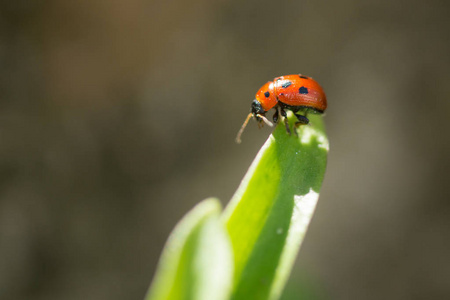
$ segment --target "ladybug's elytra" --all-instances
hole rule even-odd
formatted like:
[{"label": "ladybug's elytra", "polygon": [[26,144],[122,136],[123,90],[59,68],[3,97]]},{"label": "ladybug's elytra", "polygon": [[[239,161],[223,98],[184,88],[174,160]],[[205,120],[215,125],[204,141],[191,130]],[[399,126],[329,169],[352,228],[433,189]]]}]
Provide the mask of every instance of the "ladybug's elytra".
[{"label": "ladybug's elytra", "polygon": [[263,122],[270,126],[274,125],[265,117],[265,113],[274,107],[276,111],[272,117],[275,124],[281,116],[283,117],[287,132],[290,134],[290,130],[285,110],[290,110],[294,113],[298,120],[295,124],[295,128],[309,123],[307,116],[308,113],[323,113],[327,107],[327,103],[326,96],[321,87],[314,79],[300,74],[276,77],[273,81],[269,81],[258,90],[251,106],[251,111],[247,117],[238,134],[236,140],[237,144],[241,142],[241,135],[248,122],[251,117],[255,118],[259,123],[259,125],[263,125]]}]

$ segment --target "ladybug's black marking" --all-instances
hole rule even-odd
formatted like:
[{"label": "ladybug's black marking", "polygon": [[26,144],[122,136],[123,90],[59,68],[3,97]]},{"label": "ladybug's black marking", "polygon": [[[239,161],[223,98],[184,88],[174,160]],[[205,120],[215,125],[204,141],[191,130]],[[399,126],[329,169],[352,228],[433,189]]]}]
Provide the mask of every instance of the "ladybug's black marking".
[{"label": "ladybug's black marking", "polygon": [[303,86],[299,88],[299,93],[302,94],[308,94],[308,89],[305,87]]},{"label": "ladybug's black marking", "polygon": [[288,81],[282,84],[282,88],[286,88],[290,86],[291,84],[292,86],[292,82],[290,81]]},{"label": "ladybug's black marking", "polygon": [[264,95],[267,99],[270,95],[270,94],[267,90],[264,94]]},{"label": "ladybug's black marking", "polygon": [[299,75],[300,78],[305,79],[309,79],[309,77],[301,75]]},{"label": "ladybug's black marking", "polygon": [[280,93],[281,96],[285,95],[283,94],[285,93]]}]

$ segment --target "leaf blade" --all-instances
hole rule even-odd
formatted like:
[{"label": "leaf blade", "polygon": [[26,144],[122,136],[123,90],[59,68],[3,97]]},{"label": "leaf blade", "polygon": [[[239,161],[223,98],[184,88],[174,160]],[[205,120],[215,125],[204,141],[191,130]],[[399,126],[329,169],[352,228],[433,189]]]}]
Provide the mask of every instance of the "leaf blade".
[{"label": "leaf blade", "polygon": [[194,207],[176,226],[168,240],[160,260],[155,277],[145,299],[150,300],[179,300],[183,299],[220,300],[228,299],[231,287],[233,268],[231,248],[223,222],[219,217],[221,209],[220,204],[217,199],[210,198],[205,200]]},{"label": "leaf blade", "polygon": [[[287,135],[283,126],[278,126],[261,149],[244,178],[240,186],[225,210],[224,215],[232,244],[235,259],[234,288],[232,299],[277,299],[281,294],[314,210],[325,171],[328,143],[324,130],[322,118],[314,115],[310,117],[312,126],[302,126],[297,137]],[[294,120],[291,114],[290,119],[291,126]]]}]

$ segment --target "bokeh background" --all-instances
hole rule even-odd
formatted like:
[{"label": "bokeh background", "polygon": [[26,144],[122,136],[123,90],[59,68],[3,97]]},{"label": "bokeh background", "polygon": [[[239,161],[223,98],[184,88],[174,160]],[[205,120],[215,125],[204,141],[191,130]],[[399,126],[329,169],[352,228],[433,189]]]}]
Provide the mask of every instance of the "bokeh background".
[{"label": "bokeh background", "polygon": [[239,146],[233,140],[249,109],[254,94],[263,83],[279,75],[302,73],[318,80],[328,95],[329,108],[325,117],[331,145],[327,173],[317,210],[283,299],[300,299],[300,293],[308,299],[442,299],[450,297],[450,184],[450,2],[442,0],[414,1],[369,0],[305,1],[112,0],[46,1],[0,1],[0,299],[143,299],[166,239],[177,221],[201,199],[217,195],[226,205],[270,130],[250,124]]}]

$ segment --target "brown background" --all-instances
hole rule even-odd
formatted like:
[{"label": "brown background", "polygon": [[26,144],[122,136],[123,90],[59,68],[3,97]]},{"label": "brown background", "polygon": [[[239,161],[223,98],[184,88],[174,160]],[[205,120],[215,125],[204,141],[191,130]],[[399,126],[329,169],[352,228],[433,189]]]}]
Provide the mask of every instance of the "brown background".
[{"label": "brown background", "polygon": [[248,111],[255,92],[262,84],[278,75],[300,73],[317,78],[327,93],[329,104],[326,120],[331,146],[328,168],[318,208],[289,284],[290,299],[299,299],[295,289],[313,293],[308,299],[441,299],[450,297],[449,181],[450,159],[450,5],[448,1],[359,1],[353,0],[331,1],[161,1],[130,0],[32,1],[0,1],[0,299],[143,299],[165,240],[177,221],[197,202],[212,195],[227,203],[260,146],[271,132],[267,128],[260,130],[251,123],[240,146],[233,139]]}]

